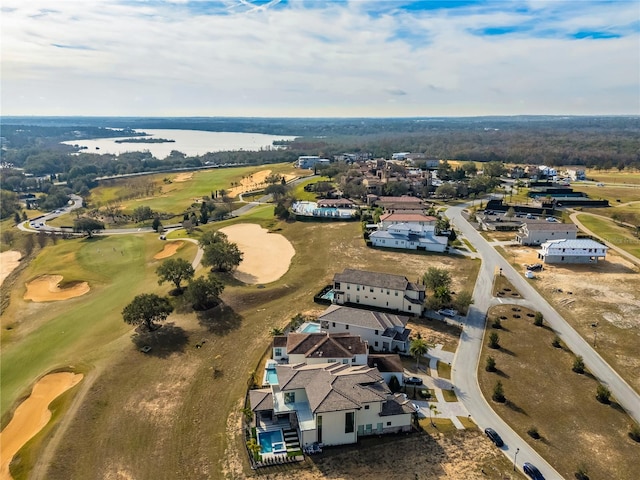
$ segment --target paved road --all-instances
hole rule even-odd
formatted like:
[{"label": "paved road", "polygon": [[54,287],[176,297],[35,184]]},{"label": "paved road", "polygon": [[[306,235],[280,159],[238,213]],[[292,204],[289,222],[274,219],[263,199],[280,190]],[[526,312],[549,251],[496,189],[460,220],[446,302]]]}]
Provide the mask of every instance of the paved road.
[{"label": "paved road", "polygon": [[492,303],[497,302],[493,298],[491,290],[495,268],[502,268],[502,272],[521,294],[543,314],[547,323],[554,329],[564,342],[574,353],[583,357],[587,367],[602,383],[608,386],[616,399],[635,420],[640,422],[640,397],[561,316],[548,303],[528,282],[521,274],[514,269],[462,216],[463,205],[449,208],[446,213],[452,222],[475,247],[483,260],[473,297],[475,302],[470,308],[467,321],[462,333],[452,372],[452,377],[456,393],[481,428],[494,427],[502,436],[507,446],[502,449],[512,460],[516,448],[520,449],[517,458],[519,466],[526,461],[538,466],[547,479],[562,478],[559,474],[514,432],[492,409],[481,394],[476,374],[483,337],[486,311]]}]

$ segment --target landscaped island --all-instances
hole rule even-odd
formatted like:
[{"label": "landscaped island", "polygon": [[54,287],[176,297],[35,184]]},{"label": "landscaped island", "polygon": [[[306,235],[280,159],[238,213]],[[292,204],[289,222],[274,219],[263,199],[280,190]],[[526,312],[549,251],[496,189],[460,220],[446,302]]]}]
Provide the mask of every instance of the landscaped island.
[{"label": "landscaped island", "polygon": [[157,138],[141,137],[143,138],[130,138],[115,140],[115,143],[121,144],[122,143],[175,143],[175,140],[171,139]]}]

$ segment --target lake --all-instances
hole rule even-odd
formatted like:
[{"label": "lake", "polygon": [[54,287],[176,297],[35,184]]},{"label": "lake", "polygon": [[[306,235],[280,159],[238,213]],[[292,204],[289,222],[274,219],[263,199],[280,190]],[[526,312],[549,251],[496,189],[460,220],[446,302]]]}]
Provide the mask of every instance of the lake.
[{"label": "lake", "polygon": [[174,150],[180,151],[188,156],[202,155],[208,152],[231,151],[243,150],[248,151],[256,151],[274,148],[273,142],[279,140],[294,140],[296,136],[281,136],[256,133],[224,132],[215,132],[192,130],[153,129],[135,131],[148,133],[149,137],[134,137],[138,138],[160,138],[175,141],[162,143],[116,143],[116,141],[131,137],[102,138],[87,140],[73,140],[61,142],[70,145],[87,146],[81,153],[113,154],[118,155],[122,153],[148,150],[155,158],[164,159]]}]

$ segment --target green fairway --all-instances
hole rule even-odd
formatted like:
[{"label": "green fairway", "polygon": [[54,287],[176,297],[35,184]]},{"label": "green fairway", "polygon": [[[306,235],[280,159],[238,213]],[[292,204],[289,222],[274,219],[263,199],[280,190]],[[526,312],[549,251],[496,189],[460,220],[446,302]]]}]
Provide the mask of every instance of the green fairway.
[{"label": "green fairway", "polygon": [[[66,241],[47,248],[32,263],[22,277],[27,281],[43,274],[58,274],[64,277],[63,282],[88,281],[92,290],[86,295],[65,301],[42,303],[26,302],[21,299],[24,292],[24,286],[15,286],[9,308],[3,313],[2,350],[0,366],[2,397],[0,406],[4,422],[7,413],[14,403],[38,377],[55,368],[93,361],[100,356],[102,348],[132,329],[122,321],[120,311],[136,294],[159,288],[155,279],[154,271],[158,263],[147,258],[163,248],[163,244],[155,238],[129,235]],[[181,249],[180,254],[193,256],[196,246],[188,244]]]},{"label": "green fairway", "polygon": [[583,223],[585,227],[592,231],[602,239],[611,243],[639,258],[640,258],[640,239],[634,235],[630,229],[618,225],[611,221],[599,217],[595,217],[587,214],[580,214],[578,217],[579,221]]}]

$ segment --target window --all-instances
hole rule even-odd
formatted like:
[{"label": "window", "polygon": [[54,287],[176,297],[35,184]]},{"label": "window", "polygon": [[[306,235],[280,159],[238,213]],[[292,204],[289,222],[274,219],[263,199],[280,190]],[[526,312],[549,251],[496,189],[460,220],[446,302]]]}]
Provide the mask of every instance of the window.
[{"label": "window", "polygon": [[365,405],[364,408],[366,410],[370,409],[370,405]]},{"label": "window", "polygon": [[354,356],[351,361],[353,362],[351,363],[355,363],[356,362],[356,358]]},{"label": "window", "polygon": [[388,289],[386,293],[388,296],[390,293],[390,292]]},{"label": "window", "polygon": [[349,328],[349,325],[348,324],[345,326],[346,330],[350,329]]},{"label": "window", "polygon": [[389,420],[387,423],[387,426],[391,426],[391,422]]},{"label": "window", "polygon": [[373,293],[374,291],[374,289],[372,288],[370,288],[370,293]]},{"label": "window", "polygon": [[340,287],[340,282],[336,282],[335,285],[335,289],[338,289],[339,291]]},{"label": "window", "polygon": [[285,403],[295,403],[295,392],[285,392],[284,395],[284,399]]},{"label": "window", "polygon": [[408,309],[410,311],[411,311],[411,307],[409,304]]},{"label": "window", "polygon": [[275,356],[282,356],[282,349],[280,348],[276,348],[275,351]]},{"label": "window", "polygon": [[378,341],[375,341],[375,347],[378,347]]},{"label": "window", "polygon": [[359,284],[357,287],[357,291],[360,291],[360,287]]},{"label": "window", "polygon": [[379,335],[379,331],[377,330],[374,331],[376,336]]},{"label": "window", "polygon": [[398,292],[396,290],[395,294],[396,298],[398,296]]},{"label": "window", "polygon": [[348,364],[348,358],[347,360],[346,358],[342,360],[343,365],[344,364]]},{"label": "window", "polygon": [[345,413],[345,433],[353,433],[354,431],[354,412],[349,412]]},{"label": "window", "polygon": [[336,323],[334,322],[332,322],[332,327],[336,328],[334,327],[336,327]]},{"label": "window", "polygon": [[347,290],[350,290],[350,285],[347,285]]}]

